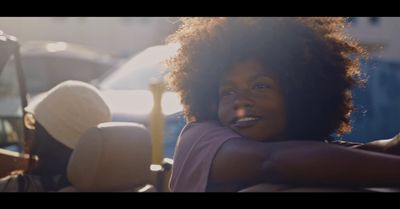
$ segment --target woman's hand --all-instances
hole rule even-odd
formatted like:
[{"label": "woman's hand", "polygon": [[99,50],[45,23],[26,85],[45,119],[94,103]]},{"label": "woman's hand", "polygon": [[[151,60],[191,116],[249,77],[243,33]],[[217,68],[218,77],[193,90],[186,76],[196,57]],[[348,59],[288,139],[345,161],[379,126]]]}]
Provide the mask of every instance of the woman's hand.
[{"label": "woman's hand", "polygon": [[364,150],[379,152],[383,153],[396,155],[400,155],[400,133],[393,137],[394,138],[379,140],[373,141],[363,145],[357,146],[356,148]]}]

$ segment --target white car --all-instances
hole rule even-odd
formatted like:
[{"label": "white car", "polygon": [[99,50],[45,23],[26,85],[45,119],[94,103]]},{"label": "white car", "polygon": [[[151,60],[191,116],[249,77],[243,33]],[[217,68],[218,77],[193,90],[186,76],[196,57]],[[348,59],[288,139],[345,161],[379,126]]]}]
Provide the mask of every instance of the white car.
[{"label": "white car", "polygon": [[[170,44],[166,45],[161,45],[150,47],[146,49],[134,56],[116,70],[100,79],[93,82],[101,91],[103,96],[111,109],[113,117],[113,121],[137,122],[148,126],[148,118],[153,106],[153,95],[149,89],[149,85],[152,80],[162,80],[168,71],[165,64],[166,60],[177,52],[179,45],[175,44]],[[165,157],[172,158],[175,147],[176,141],[182,128],[185,124],[185,120],[182,113],[183,108],[177,93],[169,91],[165,91],[162,97],[162,111],[165,116],[164,145],[164,153]]]}]

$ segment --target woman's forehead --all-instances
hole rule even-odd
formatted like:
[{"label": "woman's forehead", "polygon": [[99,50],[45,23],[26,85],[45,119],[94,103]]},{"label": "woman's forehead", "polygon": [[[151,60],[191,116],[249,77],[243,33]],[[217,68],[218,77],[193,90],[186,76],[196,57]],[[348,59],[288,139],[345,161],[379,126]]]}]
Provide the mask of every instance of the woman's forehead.
[{"label": "woman's forehead", "polygon": [[233,65],[233,67],[225,73],[222,77],[220,81],[221,85],[223,83],[248,80],[252,80],[256,79],[260,77],[266,77],[274,81],[274,77],[270,71],[266,68],[259,62],[254,60],[246,60]]}]

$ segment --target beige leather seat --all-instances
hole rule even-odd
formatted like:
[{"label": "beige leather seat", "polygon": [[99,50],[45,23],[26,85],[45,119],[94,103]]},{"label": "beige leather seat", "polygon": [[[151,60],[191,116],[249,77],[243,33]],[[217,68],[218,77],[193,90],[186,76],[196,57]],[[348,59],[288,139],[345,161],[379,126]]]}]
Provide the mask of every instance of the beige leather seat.
[{"label": "beige leather seat", "polygon": [[121,192],[148,192],[155,191],[154,187],[148,184],[150,181],[150,170],[152,151],[150,136],[147,130],[144,126],[133,123],[110,122],[100,124],[96,127],[90,128],[82,137],[71,157],[68,165],[67,172],[68,178],[73,186],[60,190],[63,192],[108,192],[112,191]]}]

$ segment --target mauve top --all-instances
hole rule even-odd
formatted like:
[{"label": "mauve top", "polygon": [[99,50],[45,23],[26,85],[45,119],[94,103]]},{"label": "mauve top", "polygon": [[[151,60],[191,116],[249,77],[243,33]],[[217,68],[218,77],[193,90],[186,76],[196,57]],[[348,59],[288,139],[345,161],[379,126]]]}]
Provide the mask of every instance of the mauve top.
[{"label": "mauve top", "polygon": [[240,137],[237,133],[226,127],[221,126],[218,121],[207,121],[205,122],[201,122],[189,123],[183,128],[178,140],[176,150],[175,148],[174,160],[170,182],[171,191],[176,192],[206,192],[207,186],[208,178],[212,162],[217,152],[223,143],[232,138]]}]

